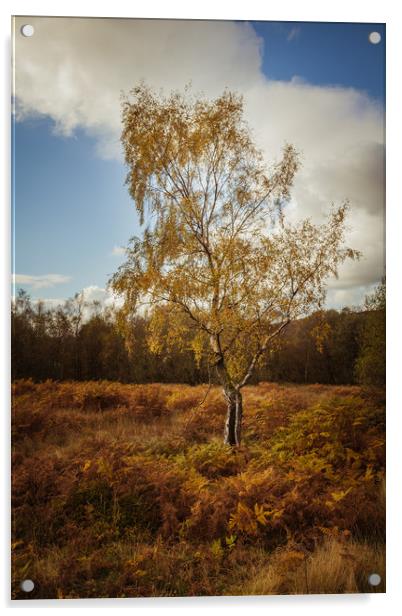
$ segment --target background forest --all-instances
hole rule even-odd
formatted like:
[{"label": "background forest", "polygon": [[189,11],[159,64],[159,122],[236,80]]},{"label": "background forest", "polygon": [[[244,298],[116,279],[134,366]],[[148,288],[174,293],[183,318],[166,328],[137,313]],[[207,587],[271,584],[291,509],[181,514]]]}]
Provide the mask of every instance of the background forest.
[{"label": "background forest", "polygon": [[[187,348],[163,350],[158,354],[151,352],[147,343],[149,333],[147,317],[137,315],[132,322],[133,348],[131,353],[118,329],[118,313],[95,302],[88,306],[80,294],[56,308],[49,308],[40,302],[32,302],[25,292],[21,290],[12,308],[12,373],[14,379],[31,378],[35,381],[52,380],[116,380],[126,383],[145,383],[156,382],[198,384],[208,382],[210,376],[205,365],[197,365],[189,340]],[[367,299],[362,309],[326,310],[293,322],[283,334],[280,347],[269,355],[254,376],[252,382],[267,381],[298,383],[355,384],[381,385],[385,383],[385,282]]]}]

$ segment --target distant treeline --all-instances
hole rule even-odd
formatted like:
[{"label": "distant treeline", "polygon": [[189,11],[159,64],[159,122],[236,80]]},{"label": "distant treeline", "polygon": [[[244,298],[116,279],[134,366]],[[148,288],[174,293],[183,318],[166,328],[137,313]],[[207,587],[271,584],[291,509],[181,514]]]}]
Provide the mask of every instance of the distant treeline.
[{"label": "distant treeline", "polygon": [[[42,302],[33,302],[24,291],[20,291],[12,306],[12,379],[29,378],[39,382],[47,379],[62,380],[115,380],[134,383],[167,382],[195,384],[208,381],[211,377],[206,365],[197,366],[192,350],[163,352],[157,355],[150,352],[147,342],[147,319],[138,315],[132,322],[134,345],[130,353],[118,328],[115,312],[94,303],[89,307],[85,305],[81,296],[77,295],[60,306],[48,309]],[[382,385],[385,381],[385,284],[381,284],[373,296],[367,298],[364,310],[354,311],[346,308],[341,311],[327,310],[291,323],[285,331],[281,346],[269,355],[256,373],[254,381],[265,381],[306,383]]]}]

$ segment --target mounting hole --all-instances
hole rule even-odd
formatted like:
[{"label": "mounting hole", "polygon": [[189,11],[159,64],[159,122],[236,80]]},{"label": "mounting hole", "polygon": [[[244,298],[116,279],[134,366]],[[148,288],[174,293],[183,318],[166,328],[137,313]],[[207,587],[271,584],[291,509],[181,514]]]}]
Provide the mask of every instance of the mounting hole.
[{"label": "mounting hole", "polygon": [[30,24],[26,24],[21,27],[21,34],[26,37],[30,37],[33,36],[34,32],[34,27]]},{"label": "mounting hole", "polygon": [[34,589],[34,585],[35,586],[33,581],[29,579],[26,579],[21,582],[21,589],[25,592],[30,592]]},{"label": "mounting hole", "polygon": [[379,574],[375,573],[372,574],[371,573],[368,579],[369,583],[369,584],[373,586],[377,586],[379,585],[381,581],[381,577]]},{"label": "mounting hole", "polygon": [[374,44],[375,45],[381,42],[381,34],[378,32],[374,31],[370,33],[368,38],[369,38],[370,43]]}]

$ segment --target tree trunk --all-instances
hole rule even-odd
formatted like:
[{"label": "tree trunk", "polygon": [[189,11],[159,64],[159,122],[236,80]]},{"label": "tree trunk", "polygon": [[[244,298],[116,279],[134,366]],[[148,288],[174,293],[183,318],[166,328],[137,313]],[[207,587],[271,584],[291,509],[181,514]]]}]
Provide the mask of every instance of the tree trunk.
[{"label": "tree trunk", "polygon": [[225,444],[228,444],[232,446],[236,446],[240,445],[241,437],[242,411],[242,396],[240,390],[232,388],[234,389],[224,389],[224,393],[227,403],[227,415],[225,424],[224,439]]}]

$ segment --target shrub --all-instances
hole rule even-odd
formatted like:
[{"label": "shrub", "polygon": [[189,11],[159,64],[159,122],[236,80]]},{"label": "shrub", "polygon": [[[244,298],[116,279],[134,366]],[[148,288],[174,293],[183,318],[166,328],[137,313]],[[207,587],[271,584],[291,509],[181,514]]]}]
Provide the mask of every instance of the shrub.
[{"label": "shrub", "polygon": [[129,400],[129,409],[131,414],[137,419],[144,421],[151,421],[168,415],[169,413],[166,402],[170,393],[160,385],[153,384],[151,385],[139,385],[131,386]]},{"label": "shrub", "polygon": [[184,463],[189,467],[193,467],[202,475],[209,478],[215,478],[221,476],[233,475],[239,473],[246,463],[244,452],[240,450],[233,450],[230,446],[223,444],[221,440],[214,439],[205,444],[195,445],[188,450],[183,458]]},{"label": "shrub", "polygon": [[[35,580],[36,587],[29,597],[164,596],[208,594],[306,592],[305,574],[307,570],[309,592],[369,591],[365,559],[381,573],[385,518],[384,493],[384,399],[381,391],[347,387],[262,385],[246,388],[244,446],[233,451],[221,443],[226,407],[218,388],[212,388],[202,406],[192,406],[206,387],[151,385],[122,385],[115,383],[48,383],[17,382],[13,393],[13,597],[27,598],[18,587],[24,576]],[[333,583],[322,581],[323,574],[333,577]]]},{"label": "shrub", "polygon": [[206,388],[202,386],[200,387],[191,387],[183,385],[178,385],[168,398],[167,401],[167,408],[171,411],[186,411],[198,407],[205,398]]}]

